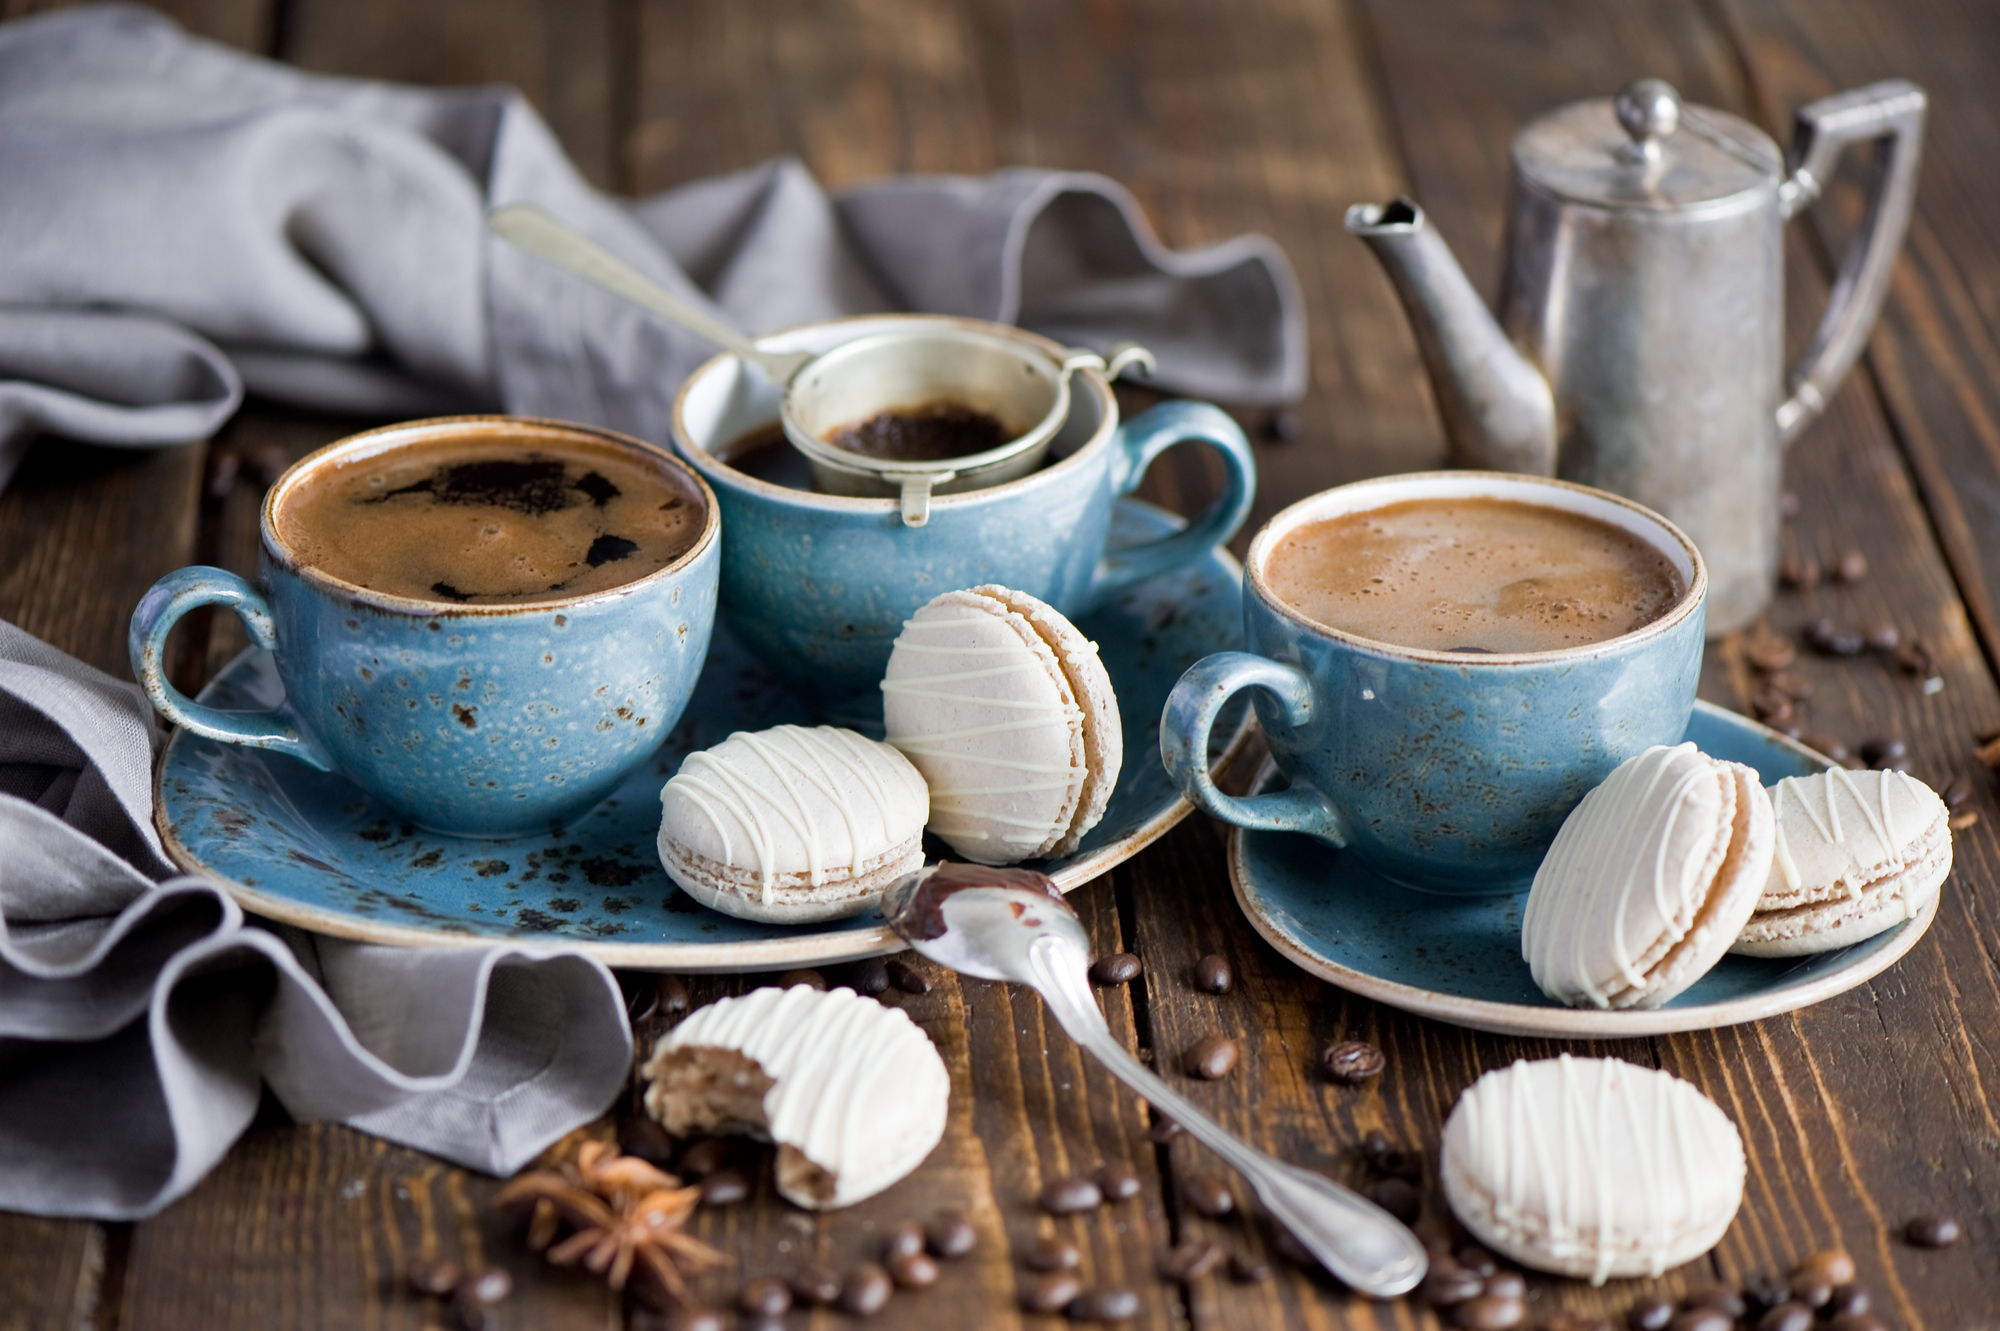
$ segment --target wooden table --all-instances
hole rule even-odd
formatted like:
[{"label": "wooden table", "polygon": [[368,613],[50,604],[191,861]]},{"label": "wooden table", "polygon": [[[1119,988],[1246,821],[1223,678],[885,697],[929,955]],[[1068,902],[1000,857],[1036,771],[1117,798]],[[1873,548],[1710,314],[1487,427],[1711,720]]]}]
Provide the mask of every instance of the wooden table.
[{"label": "wooden table", "polygon": [[[1231,0],[967,0],[457,0],[178,0],[170,7],[195,30],[317,70],[441,84],[502,79],[523,87],[599,185],[637,194],[794,153],[831,187],[892,172],[981,172],[1016,163],[1101,170],[1133,188],[1167,242],[1184,248],[1254,229],[1277,238],[1298,268],[1311,310],[1312,388],[1291,431],[1249,411],[1264,477],[1256,518],[1328,484],[1441,463],[1443,440],[1408,329],[1373,261],[1341,230],[1342,209],[1407,190],[1424,203],[1482,288],[1496,278],[1509,137],[1532,113],[1651,73],[1786,137],[1793,107],[1836,89],[1901,74],[1929,88],[1934,110],[1909,249],[1869,355],[1789,458],[1786,549],[1824,559],[1859,549],[1872,571],[1860,582],[1780,595],[1770,624],[1791,635],[1814,616],[1891,624],[1934,645],[1945,687],[1932,695],[1880,659],[1800,657],[1808,729],[1850,744],[1895,733],[1932,784],[1970,777],[1970,811],[1936,928],[1908,958],[1873,982],[1808,1011],[1728,1030],[1594,1046],[1495,1038],[1408,1016],[1304,977],[1258,940],[1231,903],[1219,830],[1198,817],[1076,897],[1101,952],[1131,948],[1147,963],[1140,982],[1103,992],[1114,1031],[1165,1068],[1202,1035],[1233,1034],[1246,1055],[1231,1079],[1189,1088],[1224,1123],[1277,1155],[1359,1180],[1358,1139],[1372,1127],[1431,1154],[1454,1097],[1483,1070],[1568,1049],[1662,1066],[1700,1086],[1738,1122],[1751,1159],[1744,1209],[1715,1253],[1656,1282],[1530,1281],[1532,1321],[1560,1309],[1619,1314],[1643,1294],[1737,1281],[1832,1243],[1848,1248],[1889,1323],[1940,1330],[2000,1325],[2000,991],[1994,781],[1972,749],[2000,726],[2000,172],[1993,83],[2000,70],[2000,15],[1978,0]],[[985,1241],[928,1292],[898,1296],[882,1326],[1015,1326],[1022,1252],[1041,1234],[1075,1239],[1089,1280],[1137,1288],[1143,1327],[1434,1326],[1419,1304],[1372,1305],[1288,1266],[1264,1283],[1160,1281],[1158,1254],[1190,1235],[1260,1254],[1273,1243],[1262,1223],[1203,1219],[1183,1203],[1184,1180],[1206,1163],[1186,1139],[1155,1147],[1144,1107],[1079,1056],[1031,997],[942,975],[930,994],[895,996],[943,1050],[955,1082],[948,1137],[916,1177],[850,1212],[802,1218],[760,1181],[750,1203],[705,1213],[697,1228],[736,1262],[700,1290],[720,1305],[746,1277],[870,1259],[893,1223],[951,1205],[973,1214]],[[117,1226],[0,1215],[0,1327],[413,1327],[439,1324],[439,1308],[405,1292],[406,1265],[419,1254],[506,1264],[519,1282],[504,1325],[560,1329],[653,1324],[585,1277],[546,1270],[487,1206],[498,1184],[341,1127],[296,1127],[273,1105],[209,1179],[155,1221]],[[214,441],[138,456],[59,443],[39,446],[0,501],[0,616],[122,676],[126,619],[152,579],[189,562],[251,567],[260,458],[298,456],[360,424],[252,404]],[[1850,187],[1790,232],[1788,278],[1795,341],[1811,328],[1856,205]],[[1043,1179],[1123,1160],[1143,1177],[1141,1197],[1086,1219],[1050,1218],[1032,1200]],[[1389,1071],[1360,1089],[1330,1085],[1312,1071],[1324,1043],[1354,1036],[1382,1046]],[[184,629],[175,673],[192,690],[242,644],[233,619]],[[1735,639],[1710,650],[1703,696],[1746,707],[1756,682]],[[1941,1253],[1904,1245],[1900,1225],[1924,1211],[1958,1216],[1967,1237]],[[1226,999],[1196,992],[1191,965],[1211,950],[1230,958],[1239,978]],[[697,1002],[756,983],[732,976],[694,981]],[[1154,491],[1170,502],[1202,477],[1168,468]],[[220,494],[204,483],[230,453],[245,464]],[[1432,1170],[1426,1211],[1443,1214]]]}]

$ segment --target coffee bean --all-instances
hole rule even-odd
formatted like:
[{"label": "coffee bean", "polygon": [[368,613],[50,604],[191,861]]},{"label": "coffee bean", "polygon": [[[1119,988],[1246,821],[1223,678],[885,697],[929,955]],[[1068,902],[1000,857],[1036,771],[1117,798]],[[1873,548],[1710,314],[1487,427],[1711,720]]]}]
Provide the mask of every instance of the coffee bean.
[{"label": "coffee bean", "polygon": [[915,995],[929,994],[933,986],[931,979],[923,972],[901,958],[888,958],[884,964],[890,982],[901,991]]},{"label": "coffee bean", "polygon": [[1208,1240],[1190,1239],[1175,1246],[1161,1258],[1158,1268],[1162,1277],[1172,1281],[1187,1282],[1200,1279],[1210,1273],[1222,1261],[1223,1251],[1219,1245]]},{"label": "coffee bean", "polygon": [[1961,774],[1950,779],[1938,793],[1948,810],[1955,812],[1964,807],[1972,798],[1973,787],[1969,778]]},{"label": "coffee bean", "polygon": [[1526,1298],[1526,1280],[1519,1272],[1502,1270],[1485,1279],[1483,1293],[1494,1296],[1520,1299]]},{"label": "coffee bean", "polygon": [[1178,1122],[1154,1110],[1151,1124],[1148,1130],[1148,1139],[1155,1144],[1165,1144],[1181,1134],[1184,1130]]},{"label": "coffee bean", "polygon": [[431,1259],[417,1258],[410,1263],[407,1273],[408,1282],[412,1289],[421,1294],[435,1296],[450,1295],[461,1281],[461,1270],[456,1262],[441,1258]]},{"label": "coffee bean", "polygon": [[1827,1331],[1889,1331],[1887,1324],[1872,1314],[1843,1314],[1835,1317],[1826,1323]]},{"label": "coffee bean", "polygon": [[1054,1237],[1044,1237],[1038,1239],[1023,1257],[1027,1265],[1040,1272],[1072,1270],[1081,1265],[1081,1251],[1074,1243]]},{"label": "coffee bean", "polygon": [[1141,1181],[1138,1175],[1130,1166],[1117,1162],[1102,1165],[1095,1173],[1094,1180],[1105,1199],[1113,1201],[1127,1200],[1137,1195],[1141,1190]]},{"label": "coffee bean", "polygon": [[1835,1287],[1831,1298],[1821,1311],[1823,1317],[1836,1317],[1845,1314],[1859,1315],[1871,1311],[1872,1299],[1866,1287],[1855,1283],[1849,1283]]},{"label": "coffee bean", "polygon": [[1089,968],[1089,979],[1100,987],[1123,985],[1138,977],[1142,971],[1142,963],[1138,956],[1129,952],[1119,952],[1098,958]]},{"label": "coffee bean", "polygon": [[1263,427],[1263,435],[1269,442],[1286,443],[1296,440],[1303,431],[1298,412],[1288,408],[1281,408],[1272,411],[1266,418]]},{"label": "coffee bean", "polygon": [[241,468],[241,457],[232,450],[224,448],[211,452],[207,461],[207,474],[205,480],[205,493],[212,498],[225,498],[233,490]]},{"label": "coffee bean", "polygon": [[1795,703],[1809,700],[1813,695],[1814,690],[1809,681],[1786,673],[1781,673],[1770,677],[1767,681],[1768,687],[1784,695]]},{"label": "coffee bean", "polygon": [[1808,639],[1816,649],[1825,654],[1835,656],[1851,656],[1860,653],[1864,646],[1863,638],[1857,631],[1836,624],[1831,620],[1823,618],[1812,622],[1807,628]]},{"label": "coffee bean", "polygon": [[690,1179],[700,1180],[724,1167],[734,1153],[735,1145],[729,1138],[712,1136],[697,1139],[688,1145],[681,1155],[675,1172]]},{"label": "coffee bean", "polygon": [[1413,1223],[1422,1212],[1422,1194],[1415,1186],[1401,1178],[1391,1177],[1377,1181],[1370,1189],[1370,1196],[1377,1205],[1405,1224]]},{"label": "coffee bean", "polygon": [[1205,1038],[1186,1051],[1182,1060],[1183,1069],[1188,1075],[1208,1080],[1217,1080],[1226,1076],[1233,1070],[1238,1058],[1238,1048],[1234,1041],[1225,1036],[1216,1035]]},{"label": "coffee bean", "polygon": [[898,1255],[886,1263],[886,1268],[896,1286],[907,1289],[925,1289],[935,1284],[939,1275],[939,1268],[933,1259],[921,1251]]},{"label": "coffee bean", "polygon": [[676,1018],[686,1013],[690,1006],[690,996],[685,984],[679,977],[671,974],[662,974],[655,980],[656,1010],[658,1014]]},{"label": "coffee bean", "polygon": [[1350,1040],[1331,1044],[1324,1049],[1321,1056],[1321,1069],[1328,1078],[1340,1084],[1354,1085],[1380,1075],[1386,1068],[1386,1058],[1379,1048],[1365,1041]]},{"label": "coffee bean", "polygon": [[1241,1283],[1256,1283],[1268,1280],[1274,1275],[1274,1269],[1268,1260],[1241,1251],[1230,1254],[1229,1267],[1232,1278]]},{"label": "coffee bean", "polygon": [[852,1271],[843,1284],[839,1295],[838,1304],[843,1311],[853,1315],[865,1317],[879,1313],[888,1302],[894,1290],[893,1281],[887,1270],[875,1263],[864,1263]]},{"label": "coffee bean", "polygon": [[961,1212],[947,1210],[939,1213],[933,1220],[928,1233],[928,1250],[939,1258],[952,1259],[964,1256],[971,1252],[977,1243],[977,1232],[971,1221]]},{"label": "coffee bean", "polygon": [[1869,569],[1867,558],[1859,550],[1850,550],[1841,555],[1834,570],[1840,580],[1847,583],[1858,582],[1867,576]]},{"label": "coffee bean", "polygon": [[1790,639],[1767,630],[1747,637],[1744,644],[1744,656],[1755,669],[1770,674],[1785,670],[1796,661],[1797,654],[1796,647]]},{"label": "coffee bean", "polygon": [[1934,651],[1927,642],[1920,638],[1913,637],[1904,640],[1894,653],[1897,664],[1906,674],[1921,678],[1929,678],[1937,673],[1938,661]]},{"label": "coffee bean", "polygon": [[792,987],[803,985],[822,992],[826,991],[827,985],[825,978],[819,971],[811,969],[793,969],[781,972],[776,976],[774,982],[777,987],[788,989]]},{"label": "coffee bean", "polygon": [[1913,1245],[1928,1248],[1943,1248],[1956,1242],[1960,1238],[1961,1228],[1957,1221],[1951,1217],[1939,1215],[1925,1215],[1913,1219],[1905,1226],[1904,1233],[1905,1240]]},{"label": "coffee bean", "polygon": [[1094,1289],[1069,1302],[1066,1311],[1071,1320],[1102,1322],[1128,1321],[1138,1315],[1141,1305],[1137,1293],[1124,1287],[1107,1286]]},{"label": "coffee bean", "polygon": [[1794,518],[1800,510],[1800,502],[1796,493],[1787,490],[1780,492],[1777,498],[1777,506],[1780,517],[1784,519]]},{"label": "coffee bean", "polygon": [[1815,1320],[1813,1309],[1802,1303],[1788,1299],[1771,1306],[1755,1323],[1755,1331],[1809,1331]]},{"label": "coffee bean", "polygon": [[1718,1308],[1697,1307],[1680,1313],[1670,1322],[1671,1331],[1734,1331],[1734,1319],[1726,1312]]},{"label": "coffee bean", "polygon": [[1786,1281],[1767,1270],[1752,1274],[1744,1280],[1743,1293],[1752,1310],[1767,1309],[1789,1301],[1789,1292]]},{"label": "coffee bean", "polygon": [[1446,1265],[1434,1261],[1420,1287],[1422,1296],[1435,1307],[1452,1307],[1477,1297],[1485,1292],[1483,1279],[1475,1272],[1454,1263]]},{"label": "coffee bean", "polygon": [[1801,742],[1834,762],[1839,763],[1848,758],[1849,754],[1845,744],[1836,737],[1823,734],[1810,733],[1801,736]]},{"label": "coffee bean", "polygon": [[748,1182],[743,1175],[733,1170],[718,1170],[702,1179],[700,1183],[701,1203],[706,1206],[717,1207],[733,1205],[744,1201],[750,1195]]},{"label": "coffee bean", "polygon": [[1098,1185],[1087,1177],[1072,1176],[1051,1181],[1044,1186],[1039,1195],[1040,1204],[1045,1210],[1058,1214],[1069,1214],[1093,1209],[1101,1205],[1104,1199]]},{"label": "coffee bean", "polygon": [[1233,1193],[1227,1181],[1219,1174],[1203,1172],[1191,1175],[1182,1182],[1181,1188],[1189,1203],[1200,1213],[1211,1218],[1218,1218],[1237,1209]]},{"label": "coffee bean", "polygon": [[1751,698],[1751,709],[1759,719],[1771,726],[1782,726],[1793,719],[1794,711],[1792,700],[1784,694],[1766,687]]},{"label": "coffee bean", "polygon": [[1482,1295],[1457,1306],[1452,1313],[1453,1324],[1465,1331],[1510,1331],[1521,1324],[1525,1316],[1525,1308],[1521,1300]]},{"label": "coffee bean", "polygon": [[1821,579],[1820,565],[1813,559],[1797,556],[1790,556],[1780,560],[1779,576],[1782,583],[1794,589],[1805,589],[1816,585]]},{"label": "coffee bean", "polygon": [[621,1116],[617,1124],[618,1150],[663,1170],[669,1170],[678,1142],[656,1121],[643,1115]]},{"label": "coffee bean", "polygon": [[1683,1309],[1711,1308],[1723,1311],[1733,1319],[1745,1315],[1747,1305],[1739,1292],[1724,1286],[1715,1286],[1687,1295],[1683,1301]]},{"label": "coffee bean", "polygon": [[1636,1303],[1628,1310],[1625,1320],[1628,1331],[1665,1331],[1675,1316],[1674,1304],[1670,1299],[1660,1296],[1651,1296]]},{"label": "coffee bean", "polygon": [[792,1289],[799,1299],[814,1305],[831,1305],[840,1298],[843,1283],[838,1273],[827,1266],[809,1266],[792,1279]]},{"label": "coffee bean", "polygon": [[1316,1256],[1287,1229],[1280,1225],[1273,1229],[1273,1246],[1277,1255],[1289,1263],[1313,1271],[1321,1270],[1321,1264]]},{"label": "coffee bean", "polygon": [[895,1258],[924,1251],[926,1243],[922,1229],[915,1222],[905,1222],[892,1231],[884,1243],[882,1258],[885,1265]]},{"label": "coffee bean", "polygon": [[1905,741],[1896,735],[1867,740],[1860,748],[1860,756],[1871,768],[1880,769],[1891,765],[1900,760],[1907,761],[1908,751]]},{"label": "coffee bean", "polygon": [[1815,1309],[1822,1308],[1831,1299],[1833,1287],[1822,1279],[1794,1275],[1791,1282],[1791,1289],[1795,1300]]},{"label": "coffee bean", "polygon": [[1475,1273],[1484,1280],[1495,1276],[1499,1271],[1498,1260],[1488,1250],[1472,1245],[1467,1245],[1457,1250],[1456,1259],[1460,1266]]},{"label": "coffee bean", "polygon": [[1206,954],[1195,963],[1194,975],[1196,987],[1205,992],[1218,995],[1229,993],[1233,987],[1233,971],[1228,960],[1218,954]]},{"label": "coffee bean", "polygon": [[1379,1168],[1382,1160],[1388,1157],[1396,1148],[1384,1132],[1379,1129],[1370,1129],[1362,1138],[1358,1148],[1364,1160],[1372,1167]]},{"label": "coffee bean", "polygon": [[1886,621],[1877,621],[1864,626],[1862,631],[1865,643],[1870,649],[1880,652],[1893,652],[1898,646],[1901,640],[1900,632],[1894,624]]},{"label": "coffee bean", "polygon": [[726,1324],[722,1316],[715,1311],[697,1306],[688,1306],[680,1309],[664,1324],[669,1331],[726,1331]]},{"label": "coffee bean", "polygon": [[458,1285],[459,1299],[484,1307],[495,1306],[510,1297],[514,1288],[513,1278],[507,1269],[496,1266],[489,1266],[464,1278]]},{"label": "coffee bean", "polygon": [[791,1290],[779,1279],[766,1277],[750,1281],[738,1293],[737,1305],[744,1313],[756,1316],[771,1317],[780,1316],[791,1309],[793,1298]]},{"label": "coffee bean", "polygon": [[848,982],[857,993],[877,998],[889,989],[891,983],[885,962],[880,957],[866,959],[854,964],[849,971]]},{"label": "coffee bean", "polygon": [[1074,1275],[1067,1272],[1056,1272],[1039,1277],[1021,1290],[1021,1303],[1027,1311],[1039,1313],[1053,1313],[1062,1310],[1083,1291],[1081,1281]]}]

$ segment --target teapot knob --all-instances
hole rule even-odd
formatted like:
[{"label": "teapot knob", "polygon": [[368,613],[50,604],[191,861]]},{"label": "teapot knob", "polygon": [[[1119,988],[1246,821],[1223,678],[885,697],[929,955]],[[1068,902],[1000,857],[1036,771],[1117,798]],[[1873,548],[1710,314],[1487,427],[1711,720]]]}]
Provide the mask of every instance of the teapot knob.
[{"label": "teapot knob", "polygon": [[1649,162],[1658,160],[1661,153],[1660,141],[1674,133],[1678,126],[1682,103],[1676,90],[1662,79],[1642,78],[1629,84],[1616,95],[1614,107],[1618,121],[1633,141],[1626,151],[1631,157]]}]

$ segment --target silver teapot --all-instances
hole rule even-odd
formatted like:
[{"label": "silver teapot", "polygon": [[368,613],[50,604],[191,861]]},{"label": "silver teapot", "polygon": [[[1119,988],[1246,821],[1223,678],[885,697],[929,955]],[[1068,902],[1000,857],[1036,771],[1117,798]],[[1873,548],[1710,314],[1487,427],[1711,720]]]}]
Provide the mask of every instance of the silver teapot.
[{"label": "silver teapot", "polygon": [[[1665,514],[1695,540],[1710,566],[1709,633],[1721,634],[1753,621],[1769,601],[1778,559],[1778,487],[1783,448],[1818,415],[1865,344],[1887,290],[1912,206],[1926,106],[1925,93],[1905,80],[1886,81],[1826,98],[1800,109],[1789,158],[1758,128],[1731,114],[1683,103],[1663,81],[1642,78],[1616,96],[1559,107],[1524,128],[1513,143],[1512,203],[1499,320],[1489,313],[1423,212],[1409,200],[1349,208],[1345,226],[1368,243],[1389,273],[1416,329],[1457,465],[1558,476],[1622,493]],[[1783,222],[1818,198],[1844,146],[1879,140],[1865,218],[1852,239],[1815,339],[1788,375],[1783,367]]]}]

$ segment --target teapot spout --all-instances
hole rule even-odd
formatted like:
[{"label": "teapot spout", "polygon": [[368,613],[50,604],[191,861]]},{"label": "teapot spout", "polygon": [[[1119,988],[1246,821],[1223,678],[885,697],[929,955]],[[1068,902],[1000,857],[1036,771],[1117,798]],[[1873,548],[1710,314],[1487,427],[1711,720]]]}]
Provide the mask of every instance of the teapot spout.
[{"label": "teapot spout", "polygon": [[1512,345],[1420,208],[1404,197],[1385,205],[1356,204],[1345,212],[1345,228],[1368,244],[1391,278],[1413,324],[1447,431],[1455,466],[1551,476],[1557,461],[1553,396],[1545,376]]}]

